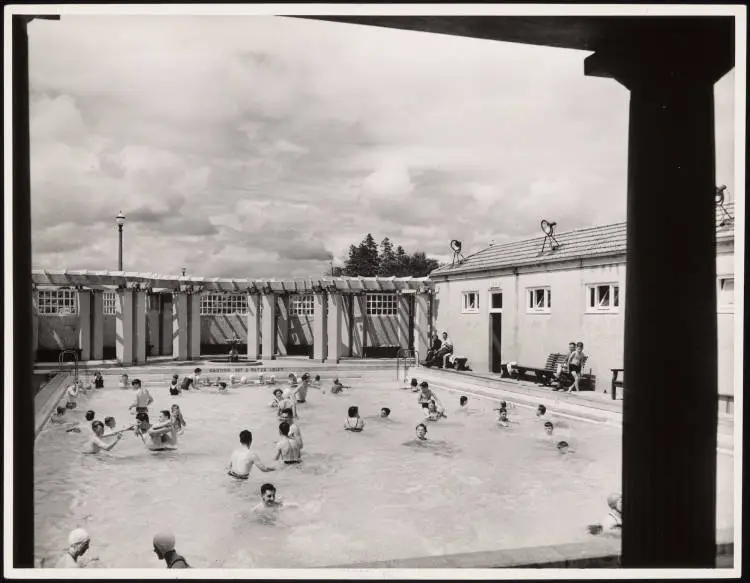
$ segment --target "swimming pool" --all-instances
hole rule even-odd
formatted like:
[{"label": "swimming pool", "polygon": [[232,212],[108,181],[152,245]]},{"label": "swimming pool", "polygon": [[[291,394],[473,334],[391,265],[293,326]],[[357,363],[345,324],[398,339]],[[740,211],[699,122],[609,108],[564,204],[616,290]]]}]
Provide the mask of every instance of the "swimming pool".
[{"label": "swimming pool", "polygon": [[[91,457],[78,453],[85,437],[48,426],[37,439],[35,461],[35,552],[38,560],[57,560],[71,529],[82,525],[92,534],[91,556],[98,556],[101,567],[164,568],[150,549],[154,532],[165,527],[176,532],[178,550],[195,567],[252,568],[312,567],[456,553],[586,541],[585,525],[599,521],[606,511],[605,495],[620,488],[620,429],[616,426],[567,420],[574,453],[561,456],[546,438],[531,409],[520,406],[511,411],[511,429],[496,426],[493,401],[470,397],[470,412],[458,412],[458,393],[439,391],[449,418],[429,424],[428,437],[444,446],[424,449],[403,445],[414,438],[414,426],[423,419],[415,394],[394,384],[392,372],[369,372],[350,389],[337,396],[311,389],[298,421],[304,437],[303,464],[264,474],[254,468],[247,483],[234,481],[223,470],[243,428],[253,431],[253,450],[270,465],[279,422],[269,406],[271,386],[233,387],[228,394],[193,392],[170,398],[164,372],[139,375],[155,397],[151,415],[177,401],[188,424],[177,452],[151,453],[130,433],[110,453]],[[117,377],[107,376],[106,388],[81,401],[74,415],[81,419],[86,408],[96,410],[98,420],[114,414],[120,427],[132,421],[127,411],[134,392],[115,388]],[[260,484],[273,482],[280,498],[300,505],[280,512],[275,523],[264,522],[250,511],[260,500]],[[719,528],[731,526],[731,456],[719,455]],[[342,431],[348,406],[358,405],[367,427],[360,435]],[[383,405],[393,410],[389,421],[376,418]],[[326,388],[335,373],[329,372],[323,378]]]}]

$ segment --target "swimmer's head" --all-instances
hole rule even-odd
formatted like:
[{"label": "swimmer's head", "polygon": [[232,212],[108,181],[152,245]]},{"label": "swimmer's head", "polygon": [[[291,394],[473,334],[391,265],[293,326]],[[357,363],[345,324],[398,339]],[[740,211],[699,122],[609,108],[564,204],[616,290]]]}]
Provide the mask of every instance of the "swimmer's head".
[{"label": "swimmer's head", "polygon": [[428,411],[431,413],[433,413],[437,411],[437,407],[435,402],[434,401],[430,401],[428,404]]},{"label": "swimmer's head", "polygon": [[548,421],[544,423],[544,429],[547,434],[550,435],[553,433],[554,427],[552,422]]},{"label": "swimmer's head", "polygon": [[282,410],[281,411],[281,418],[288,421],[292,420],[293,416],[293,410],[290,408],[286,408]]},{"label": "swimmer's head", "polygon": [[315,375],[314,380],[317,382],[319,382],[321,379],[320,375]]},{"label": "swimmer's head", "polygon": [[501,421],[507,421],[508,419],[508,415],[506,410],[504,409],[500,409],[498,415],[498,419]]},{"label": "swimmer's head", "polygon": [[290,429],[290,425],[287,421],[280,423],[279,428],[279,433],[283,436],[288,437],[288,436]]},{"label": "swimmer's head", "polygon": [[429,389],[429,384],[426,382],[428,381],[422,381],[419,385],[420,389],[423,391],[425,391]]},{"label": "swimmer's head", "polygon": [[201,368],[195,368],[194,370],[194,374],[198,375],[201,374],[202,370]]},{"label": "swimmer's head", "polygon": [[335,384],[339,384],[339,382],[340,382],[338,377],[337,377],[333,379],[333,383]]},{"label": "swimmer's head", "polygon": [[226,389],[227,385],[227,383],[222,381],[222,382],[219,383],[219,388],[222,389]]},{"label": "swimmer's head", "polygon": [[576,348],[582,350],[584,346],[585,345],[581,342],[577,342],[576,344]]},{"label": "swimmer's head", "polygon": [[156,534],[153,539],[153,546],[154,552],[159,559],[163,559],[165,554],[170,551],[175,551],[175,536],[170,532],[163,531]]},{"label": "swimmer's head", "polygon": [[135,388],[140,388],[141,386],[141,380],[139,379],[134,379],[131,383],[131,385]]},{"label": "swimmer's head", "polygon": [[619,493],[611,493],[607,498],[607,503],[610,508],[619,512],[622,512],[622,495]]},{"label": "swimmer's head", "polygon": [[416,378],[412,378],[410,382],[410,385],[413,387],[417,387],[418,385],[418,381]]},{"label": "swimmer's head", "polygon": [[295,374],[291,372],[288,375],[288,377],[289,381],[294,382],[296,382],[297,378]]},{"label": "swimmer's head", "polygon": [[103,434],[104,428],[104,424],[100,421],[97,420],[92,422],[91,426],[93,431],[97,436],[101,436]]},{"label": "swimmer's head", "polygon": [[280,389],[278,388],[273,390],[273,395],[278,398],[279,398],[283,395],[283,391]]},{"label": "swimmer's head", "polygon": [[87,421],[93,421],[95,417],[95,412],[92,410],[88,410],[85,415],[86,422]]},{"label": "swimmer's head", "polygon": [[268,483],[264,483],[260,489],[261,496],[263,503],[267,506],[271,506],[275,502],[276,490],[275,485]]},{"label": "swimmer's head", "polygon": [[69,549],[76,558],[84,554],[88,549],[90,545],[90,536],[86,530],[81,528],[77,528],[69,534],[68,541]]},{"label": "swimmer's head", "polygon": [[567,453],[569,446],[569,444],[565,441],[559,441],[557,445],[558,452],[562,454]]},{"label": "swimmer's head", "polygon": [[390,409],[386,407],[385,407],[381,409],[380,413],[380,417],[383,418],[387,418],[390,414]]},{"label": "swimmer's head", "polygon": [[115,425],[116,425],[115,418],[111,416],[107,416],[104,421],[104,425],[110,428],[110,429],[114,429]]},{"label": "swimmer's head", "polygon": [[177,404],[172,404],[171,407],[171,411],[174,413],[179,413],[180,411],[179,405]]},{"label": "swimmer's head", "polygon": [[173,380],[178,380],[179,376],[178,374],[173,374],[172,377]]},{"label": "swimmer's head", "polygon": [[170,420],[171,416],[170,411],[168,410],[161,410],[160,413],[159,421],[162,422],[169,420]]},{"label": "swimmer's head", "polygon": [[356,406],[350,406],[348,409],[348,417],[352,418],[358,416],[358,407]]},{"label": "swimmer's head", "polygon": [[416,434],[419,439],[425,439],[427,432],[427,428],[425,424],[421,423],[416,426]]},{"label": "swimmer's head", "polygon": [[540,404],[537,409],[536,414],[537,416],[541,416],[545,414],[546,412],[546,408],[544,405]]},{"label": "swimmer's head", "polygon": [[305,381],[310,379],[310,374],[306,372],[301,376],[301,380]]},{"label": "swimmer's head", "polygon": [[248,447],[251,445],[252,441],[252,433],[248,430],[242,430],[239,434],[240,443]]},{"label": "swimmer's head", "polygon": [[466,396],[461,396],[460,399],[460,406],[466,406],[468,402],[468,397]]},{"label": "swimmer's head", "polygon": [[61,406],[58,406],[56,409],[56,414],[59,416],[64,415],[66,411],[66,408]]},{"label": "swimmer's head", "polygon": [[507,403],[505,400],[501,400],[499,404],[500,406],[499,408],[503,410],[507,409]]}]

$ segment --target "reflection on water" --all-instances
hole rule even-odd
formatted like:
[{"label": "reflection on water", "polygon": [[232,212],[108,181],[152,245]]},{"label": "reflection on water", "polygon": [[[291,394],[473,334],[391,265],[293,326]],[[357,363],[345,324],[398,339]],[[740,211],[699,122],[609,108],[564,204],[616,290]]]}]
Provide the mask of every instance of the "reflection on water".
[{"label": "reflection on water", "polygon": [[[620,430],[604,425],[570,423],[577,442],[576,454],[560,456],[530,409],[520,408],[513,412],[513,429],[498,431],[493,402],[472,398],[471,418],[448,406],[448,418],[429,424],[428,442],[414,444],[414,426],[425,418],[413,395],[376,376],[359,383],[349,394],[334,396],[311,390],[308,403],[299,405],[299,426],[305,438],[302,464],[264,473],[254,468],[247,482],[228,478],[224,468],[243,428],[253,432],[252,448],[267,466],[272,463],[279,421],[268,403],[267,387],[237,387],[230,398],[207,392],[193,392],[170,398],[165,384],[149,386],[156,401],[152,413],[178,402],[188,424],[176,452],[149,452],[140,439],[128,432],[111,452],[87,456],[79,453],[87,433],[72,434],[49,428],[37,439],[35,463],[35,537],[37,559],[57,560],[73,527],[84,526],[92,535],[91,553],[99,557],[101,567],[164,567],[152,552],[151,539],[163,527],[175,531],[178,551],[195,567],[308,567],[586,540],[585,525],[598,520],[606,509],[605,495],[619,488]],[[91,407],[100,419],[109,414],[127,421],[132,392],[113,388],[96,392],[70,416],[75,420]],[[271,517],[251,511],[260,501],[260,486],[267,481],[277,486],[277,498],[298,504],[297,508],[282,508]],[[349,405],[356,405],[368,420],[364,432],[355,435],[342,429]],[[390,419],[375,418],[383,405],[392,410]],[[142,375],[146,387],[150,375]]]}]

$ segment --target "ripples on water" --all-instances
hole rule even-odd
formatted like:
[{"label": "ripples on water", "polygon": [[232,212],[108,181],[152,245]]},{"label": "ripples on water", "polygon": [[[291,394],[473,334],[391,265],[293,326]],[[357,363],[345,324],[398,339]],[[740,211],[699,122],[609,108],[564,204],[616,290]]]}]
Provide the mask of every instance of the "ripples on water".
[{"label": "ripples on water", "polygon": [[[303,464],[264,474],[254,467],[248,482],[231,480],[223,470],[243,428],[253,431],[253,449],[265,464],[272,464],[279,421],[269,404],[269,387],[236,387],[227,395],[195,391],[175,397],[143,375],[156,400],[151,415],[177,401],[188,424],[176,452],[152,453],[130,432],[109,454],[85,455],[78,453],[87,435],[67,433],[51,426],[37,438],[35,464],[36,557],[55,561],[63,551],[69,530],[82,525],[92,534],[91,555],[100,557],[100,567],[164,567],[152,552],[151,537],[163,527],[176,532],[177,549],[194,567],[307,567],[584,540],[583,526],[599,519],[606,509],[605,495],[619,487],[620,436],[617,429],[603,425],[571,424],[578,443],[575,455],[561,456],[544,436],[532,410],[519,407],[510,417],[518,423],[506,430],[498,430],[493,402],[471,398],[471,411],[458,413],[458,395],[446,392],[442,394],[449,418],[428,424],[430,445],[404,447],[424,417],[414,395],[375,377],[360,383],[343,395],[334,396],[310,390],[307,404],[299,405],[299,425],[304,436]],[[133,421],[126,409],[134,397],[130,391],[103,389],[81,403],[71,417],[82,418],[86,409],[95,409],[98,419],[114,414],[120,427]],[[260,502],[260,484],[275,483],[278,497],[299,507],[281,509],[273,520],[264,520],[250,510]],[[359,434],[342,430],[349,405],[358,405],[367,427]],[[391,418],[383,420],[376,415],[384,405],[392,409]]]}]

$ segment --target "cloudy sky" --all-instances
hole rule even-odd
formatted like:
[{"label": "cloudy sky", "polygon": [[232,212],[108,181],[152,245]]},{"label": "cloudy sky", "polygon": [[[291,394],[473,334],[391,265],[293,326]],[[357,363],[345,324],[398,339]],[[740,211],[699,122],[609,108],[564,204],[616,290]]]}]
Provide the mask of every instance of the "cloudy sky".
[{"label": "cloudy sky", "polygon": [[[65,16],[59,21],[33,21],[29,26],[30,57],[33,260],[34,268],[117,269],[117,238],[114,218],[120,209],[125,213],[125,270],[178,274],[183,264],[194,275],[238,277],[307,277],[326,273],[331,255],[339,265],[349,247],[370,231],[378,241],[387,236],[410,252],[421,250],[441,260],[448,260],[450,239],[463,239],[465,255],[496,242],[536,235],[541,217],[557,220],[559,231],[625,220],[628,92],[614,81],[583,76],[583,59],[590,53],[395,30],[268,16]],[[733,72],[716,85],[717,181],[733,187]]]}]

